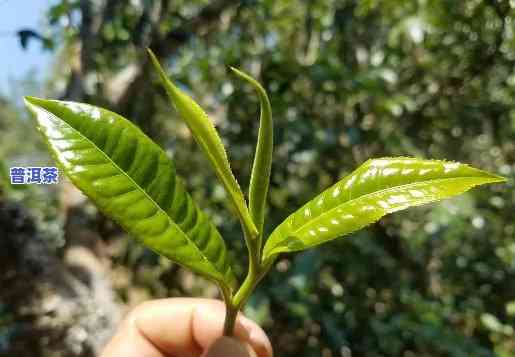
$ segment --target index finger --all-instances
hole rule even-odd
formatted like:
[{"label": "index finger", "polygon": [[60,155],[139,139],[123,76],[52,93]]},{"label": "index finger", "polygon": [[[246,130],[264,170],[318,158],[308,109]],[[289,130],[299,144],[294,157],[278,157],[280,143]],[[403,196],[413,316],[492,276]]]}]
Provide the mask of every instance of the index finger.
[{"label": "index finger", "polygon": [[[172,298],[145,302],[133,310],[126,319],[119,331],[106,348],[101,356],[108,357],[122,355],[129,357],[160,357],[171,356],[175,357],[190,356],[198,356],[222,335],[225,315],[225,306],[221,301],[205,299],[179,298]],[[259,357],[272,357],[272,349],[269,341],[262,329],[252,321],[239,314],[235,325],[235,336],[250,345]]]}]

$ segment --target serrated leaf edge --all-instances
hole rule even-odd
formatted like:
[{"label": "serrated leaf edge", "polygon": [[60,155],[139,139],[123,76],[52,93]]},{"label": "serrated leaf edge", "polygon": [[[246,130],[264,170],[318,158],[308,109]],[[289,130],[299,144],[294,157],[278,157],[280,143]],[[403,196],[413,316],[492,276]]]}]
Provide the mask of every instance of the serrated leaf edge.
[{"label": "serrated leaf edge", "polygon": [[[435,179],[407,184],[388,188],[366,194],[347,201],[329,210],[322,213],[312,220],[308,221],[293,232],[290,232],[284,239],[294,239],[297,237],[294,233],[299,231],[307,225],[310,224],[333,212],[334,210],[339,209],[343,206],[351,203],[354,201],[362,200],[375,195],[380,195],[386,192],[402,189],[408,190],[418,185],[439,182],[469,179],[479,180],[480,182],[469,184],[461,190],[446,197],[440,198],[436,198],[418,202],[396,210],[388,211],[376,220],[372,221],[358,229],[347,232],[343,236],[353,233],[374,223],[386,215],[405,209],[435,202],[447,199],[465,192],[477,186],[489,183],[497,183],[504,182],[507,180],[500,176],[490,174],[484,171],[477,169],[465,164],[460,164],[487,174],[489,176],[464,176],[451,178]],[[276,249],[276,247],[282,242],[278,240],[277,244],[272,247],[267,249],[266,244],[263,254],[263,261],[269,260],[272,257],[283,252],[288,252],[293,251],[283,246]],[[337,237],[326,240],[316,244],[321,244],[334,239],[339,238]],[[433,161],[440,162],[443,160],[424,160],[427,161]],[[278,227],[283,224],[283,222],[278,225]],[[270,238],[274,235],[273,231]]]}]

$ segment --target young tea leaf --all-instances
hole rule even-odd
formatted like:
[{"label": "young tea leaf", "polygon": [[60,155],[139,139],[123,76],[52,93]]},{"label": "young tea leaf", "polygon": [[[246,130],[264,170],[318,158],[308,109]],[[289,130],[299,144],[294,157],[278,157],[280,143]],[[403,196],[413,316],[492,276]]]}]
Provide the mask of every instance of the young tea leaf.
[{"label": "young tea leaf", "polygon": [[152,51],[149,48],[148,53],[171,102],[191,131],[194,137],[213,167],[217,176],[225,187],[233,203],[244,226],[254,238],[257,234],[257,230],[255,225],[250,216],[243,194],[239,185],[231,170],[227,155],[221,140],[213,124],[207,115],[197,103],[170,81]]},{"label": "young tea leaf", "polygon": [[460,194],[478,185],[506,181],[503,178],[464,164],[433,160],[422,160],[411,158],[384,158],[369,160],[352,173],[307,203],[300,209],[292,214],[274,230],[264,248],[263,260],[269,260],[279,253],[302,250],[353,232],[375,222],[386,214]]},{"label": "young tea leaf", "polygon": [[249,208],[251,216],[261,235],[263,229],[265,210],[271,170],[273,146],[273,132],[272,111],[270,102],[265,90],[257,81],[245,73],[231,66],[231,70],[236,73],[239,77],[250,83],[254,88],[258,94],[260,102],[261,111],[260,116],[260,125],[256,150],[251,176],[249,190]]},{"label": "young tea leaf", "polygon": [[87,195],[107,216],[111,217],[140,242],[160,254],[217,282],[226,290],[233,286],[235,279],[230,267],[224,242],[217,230],[208,218],[197,206],[186,191],[182,182],[177,176],[174,164],[159,147],[138,128],[126,119],[110,111],[80,103],[57,101],[26,97],[26,104],[35,117],[38,128],[55,159],[73,183]]}]

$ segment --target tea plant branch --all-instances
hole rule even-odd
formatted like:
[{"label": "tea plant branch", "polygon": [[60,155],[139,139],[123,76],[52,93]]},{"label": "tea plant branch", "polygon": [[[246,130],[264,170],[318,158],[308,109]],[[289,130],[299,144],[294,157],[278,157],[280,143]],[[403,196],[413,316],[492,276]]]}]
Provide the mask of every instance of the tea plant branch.
[{"label": "tea plant branch", "polygon": [[258,284],[268,272],[280,254],[304,250],[352,233],[377,221],[385,215],[412,207],[446,199],[463,193],[479,185],[504,182],[506,178],[456,162],[399,157],[371,159],[295,211],[276,227],[262,248],[264,214],[270,175],[273,139],[270,103],[263,88],[252,78],[240,71],[232,69],[241,77],[252,84],[260,99],[261,109],[258,142],[251,175],[249,209],[231,168],[221,140],[209,119],[199,106],[170,82],[154,56],[150,53],[170,99],[188,126],[225,187],[241,221],[249,255],[249,267],[246,277],[238,289],[223,239],[210,219],[195,203],[176,174],[174,162],[167,157],[164,151],[131,122],[115,113],[86,104],[26,97],[25,101],[48,148],[66,176],[96,204],[102,212],[117,222],[141,243],[158,253],[216,283],[225,301],[226,311],[223,333],[230,336],[234,333],[237,316]]},{"label": "tea plant branch", "polygon": [[261,280],[268,272],[272,265],[274,260],[269,260],[266,265],[256,264],[249,264],[249,269],[244,281],[230,302],[230,306],[225,305],[227,310],[224,326],[224,335],[229,336],[233,334],[238,311],[241,310]]},{"label": "tea plant branch", "polygon": [[[251,183],[250,196],[253,209],[250,213],[239,185],[231,169],[225,149],[219,136],[213,124],[207,115],[195,101],[183,92],[170,80],[152,51],[148,48],[148,53],[169,99],[191,131],[196,141],[210,162],[218,178],[222,183],[237,213],[240,220],[248,252],[249,264],[247,275],[242,286],[246,295],[250,294],[256,283],[256,278],[260,269],[261,251],[261,232],[264,219],[264,209],[270,173],[272,140],[271,113],[270,104],[261,86],[253,79],[241,72],[237,71],[238,75],[251,82],[258,90],[264,107],[262,115],[260,134]],[[224,293],[224,298],[226,302],[226,320],[224,330],[227,335],[232,334],[237,313],[241,305],[233,302],[232,297]],[[259,177],[255,170],[264,175]],[[262,137],[270,136],[270,140]],[[260,225],[259,231],[255,224]]]},{"label": "tea plant branch", "polygon": [[258,134],[258,138],[249,187],[249,210],[252,218],[257,227],[258,235],[256,239],[247,239],[248,243],[249,264],[247,275],[240,289],[232,302],[238,310],[250,295],[264,274],[263,268],[260,266],[262,246],[263,230],[267,197],[269,186],[272,159],[273,145],[273,132],[272,111],[270,101],[263,87],[254,79],[244,72],[233,67],[229,68],[238,76],[249,83],[257,93],[260,101],[260,125]]}]

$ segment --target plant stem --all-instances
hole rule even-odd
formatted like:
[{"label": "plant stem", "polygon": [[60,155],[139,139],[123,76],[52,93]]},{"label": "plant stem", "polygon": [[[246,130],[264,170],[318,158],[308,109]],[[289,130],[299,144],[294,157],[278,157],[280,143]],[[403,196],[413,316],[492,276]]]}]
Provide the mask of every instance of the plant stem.
[{"label": "plant stem", "polygon": [[249,262],[249,271],[244,281],[230,302],[226,302],[226,314],[224,326],[224,336],[232,336],[234,332],[234,329],[238,312],[245,304],[259,282],[266,274],[274,261],[270,261],[267,265],[262,266],[258,263],[257,265]]},{"label": "plant stem", "polygon": [[259,277],[261,269],[261,248],[260,244],[261,240],[260,238],[261,234],[257,234],[259,235],[255,237],[249,237],[251,238],[246,240],[249,242],[248,247],[249,262],[248,267],[248,272],[246,277],[244,281],[238,290],[232,301],[234,306],[240,309],[252,292],[257,284]]},{"label": "plant stem", "polygon": [[246,278],[234,296],[232,301],[233,305],[239,309],[242,308],[248,298],[254,289],[257,284],[258,280],[258,274],[252,269],[248,273]]},{"label": "plant stem", "polygon": [[238,312],[242,307],[254,289],[260,279],[259,274],[257,274],[259,267],[259,263],[256,264],[252,255],[249,258],[249,269],[246,278],[232,299],[226,299],[225,296],[226,313],[224,325],[224,336],[233,336],[235,325]]},{"label": "plant stem", "polygon": [[233,334],[235,321],[237,315],[238,309],[234,307],[233,302],[232,304],[233,293],[232,289],[227,287],[223,285],[219,285],[220,290],[223,297],[226,309],[226,313],[223,332],[224,336],[232,336]]},{"label": "plant stem", "polygon": [[263,264],[261,262],[261,233],[253,237],[243,224],[245,239],[247,245],[249,257],[249,262],[247,276],[235,294],[225,292],[224,297],[226,308],[226,313],[224,325],[224,336],[233,336],[238,312],[245,304],[259,282],[267,273],[275,260],[276,259],[272,259]]},{"label": "plant stem", "polygon": [[226,313],[224,325],[223,335],[226,336],[233,336],[237,316],[239,309],[234,306],[231,302],[226,302]]}]

